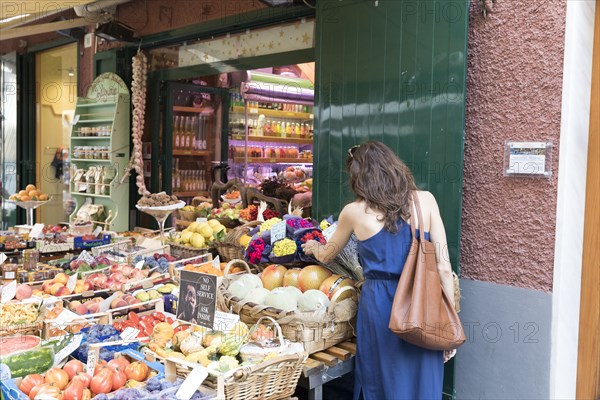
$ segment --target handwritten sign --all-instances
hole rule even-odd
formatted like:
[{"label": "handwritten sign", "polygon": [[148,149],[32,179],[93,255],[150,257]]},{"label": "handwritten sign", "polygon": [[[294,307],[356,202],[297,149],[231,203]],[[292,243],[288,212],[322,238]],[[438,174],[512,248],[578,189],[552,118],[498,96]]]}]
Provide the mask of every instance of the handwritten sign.
[{"label": "handwritten sign", "polygon": [[228,332],[234,325],[240,321],[240,317],[236,314],[232,314],[219,311],[216,311],[215,314],[214,324],[212,329],[216,331]]},{"label": "handwritten sign", "polygon": [[333,235],[337,228],[337,223],[336,225],[335,223],[331,225],[322,232],[326,240],[329,241]]},{"label": "handwritten sign", "polygon": [[2,287],[1,294],[1,303],[7,303],[15,297],[17,284],[16,286],[16,280],[12,280],[12,281]]},{"label": "handwritten sign", "polygon": [[284,239],[286,237],[286,233],[287,225],[286,221],[282,221],[275,224],[271,227],[271,244],[274,244],[276,241]]},{"label": "handwritten sign", "polygon": [[0,264],[4,263],[6,261],[7,257],[4,253],[0,253]]},{"label": "handwritten sign", "polygon": [[218,270],[220,270],[220,258],[218,254],[212,261],[212,266]]},{"label": "handwritten sign", "polygon": [[143,267],[145,263],[145,262],[146,261],[142,260],[138,262],[137,262],[135,266],[135,268],[141,270]]},{"label": "handwritten sign", "polygon": [[101,226],[97,226],[93,232],[93,236],[95,237],[99,237],[97,236],[102,232],[102,228]]},{"label": "handwritten sign", "polygon": [[87,373],[93,376],[96,364],[99,357],[99,347],[91,346],[90,345],[88,353],[88,357],[86,365],[86,369]]},{"label": "handwritten sign", "polygon": [[176,393],[176,398],[181,400],[185,400],[190,399],[202,383],[208,377],[208,373],[206,369],[202,367],[195,367],[186,378]]},{"label": "handwritten sign", "polygon": [[63,348],[55,355],[54,360],[54,364],[57,365],[77,349],[81,344],[82,339],[83,335],[79,334],[73,337],[68,345]]},{"label": "handwritten sign", "polygon": [[137,338],[138,334],[139,334],[140,330],[132,327],[128,327],[122,331],[120,335],[123,340],[132,340],[136,338]]},{"label": "handwritten sign", "polygon": [[66,285],[66,286],[72,294],[74,290],[77,282],[77,278],[78,274],[76,273],[75,273],[69,277],[67,282]]},{"label": "handwritten sign", "polygon": [[9,367],[5,364],[0,364],[0,381],[2,381],[4,382],[10,379],[11,379],[11,372]]},{"label": "handwritten sign", "polygon": [[201,223],[207,222],[207,218],[198,218],[197,217],[196,222],[200,224]]},{"label": "handwritten sign", "polygon": [[44,224],[40,223],[35,223],[29,234],[29,236],[31,239],[35,239],[39,238],[42,234],[43,228],[44,228]]},{"label": "handwritten sign", "polygon": [[217,284],[217,277],[213,275],[204,274],[196,272],[182,270],[180,273],[180,291],[178,307],[177,319],[203,326],[208,328],[212,328],[214,324],[216,306]]}]

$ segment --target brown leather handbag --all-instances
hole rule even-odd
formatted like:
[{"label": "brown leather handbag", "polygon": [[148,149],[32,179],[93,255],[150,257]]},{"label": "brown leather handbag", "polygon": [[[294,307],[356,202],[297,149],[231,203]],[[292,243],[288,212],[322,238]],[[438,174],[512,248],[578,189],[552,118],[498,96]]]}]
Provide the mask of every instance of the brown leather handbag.
[{"label": "brown leather handbag", "polygon": [[423,220],[417,194],[413,192],[413,199],[417,212],[419,224],[419,237],[416,237],[414,213],[411,213],[410,224],[412,235],[411,247],[396,289],[390,318],[389,327],[393,332],[404,340],[414,345],[432,350],[454,350],[464,343],[466,339],[460,319],[452,304],[448,295],[443,288],[437,268],[435,245],[424,238]]}]

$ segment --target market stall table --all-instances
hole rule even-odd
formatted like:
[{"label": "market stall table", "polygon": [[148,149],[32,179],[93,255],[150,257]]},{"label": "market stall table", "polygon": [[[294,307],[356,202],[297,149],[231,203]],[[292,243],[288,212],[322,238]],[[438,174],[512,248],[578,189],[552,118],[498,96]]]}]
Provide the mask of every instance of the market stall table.
[{"label": "market stall table", "polygon": [[356,351],[356,343],[351,339],[336,345],[323,351],[312,354],[305,363],[302,374],[297,385],[307,390],[309,400],[323,400],[323,385],[332,380],[340,377],[353,371]]}]

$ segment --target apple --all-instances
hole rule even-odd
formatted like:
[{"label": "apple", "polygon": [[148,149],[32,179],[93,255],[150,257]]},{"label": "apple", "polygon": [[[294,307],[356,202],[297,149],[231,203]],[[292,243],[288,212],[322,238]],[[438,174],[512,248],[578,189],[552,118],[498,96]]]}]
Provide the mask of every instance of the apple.
[{"label": "apple", "polygon": [[281,265],[273,264],[266,267],[263,271],[261,275],[261,280],[265,289],[271,290],[278,287],[281,287],[283,283],[284,275],[287,271],[287,268]]}]

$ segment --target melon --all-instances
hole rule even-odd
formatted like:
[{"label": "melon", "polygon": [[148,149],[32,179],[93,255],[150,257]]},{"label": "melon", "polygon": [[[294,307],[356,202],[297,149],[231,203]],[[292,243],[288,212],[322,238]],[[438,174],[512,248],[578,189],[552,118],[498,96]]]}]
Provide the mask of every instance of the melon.
[{"label": "melon", "polygon": [[292,311],[297,309],[297,303],[293,296],[290,296],[288,292],[280,291],[276,292],[271,292],[265,299],[264,304],[267,306],[286,311]]},{"label": "melon", "polygon": [[312,289],[302,294],[302,295],[298,301],[298,311],[309,312],[325,309],[330,305],[330,301],[324,293],[318,290]]},{"label": "melon", "polygon": [[30,335],[16,335],[14,336],[3,337],[1,340],[0,351],[0,357],[7,357],[13,354],[18,353],[24,351],[33,349],[37,347],[41,344],[41,338],[36,336]]},{"label": "melon", "polygon": [[266,298],[271,292],[267,289],[261,287],[259,288],[255,288],[250,290],[243,299],[248,302],[256,304],[264,304]]}]

